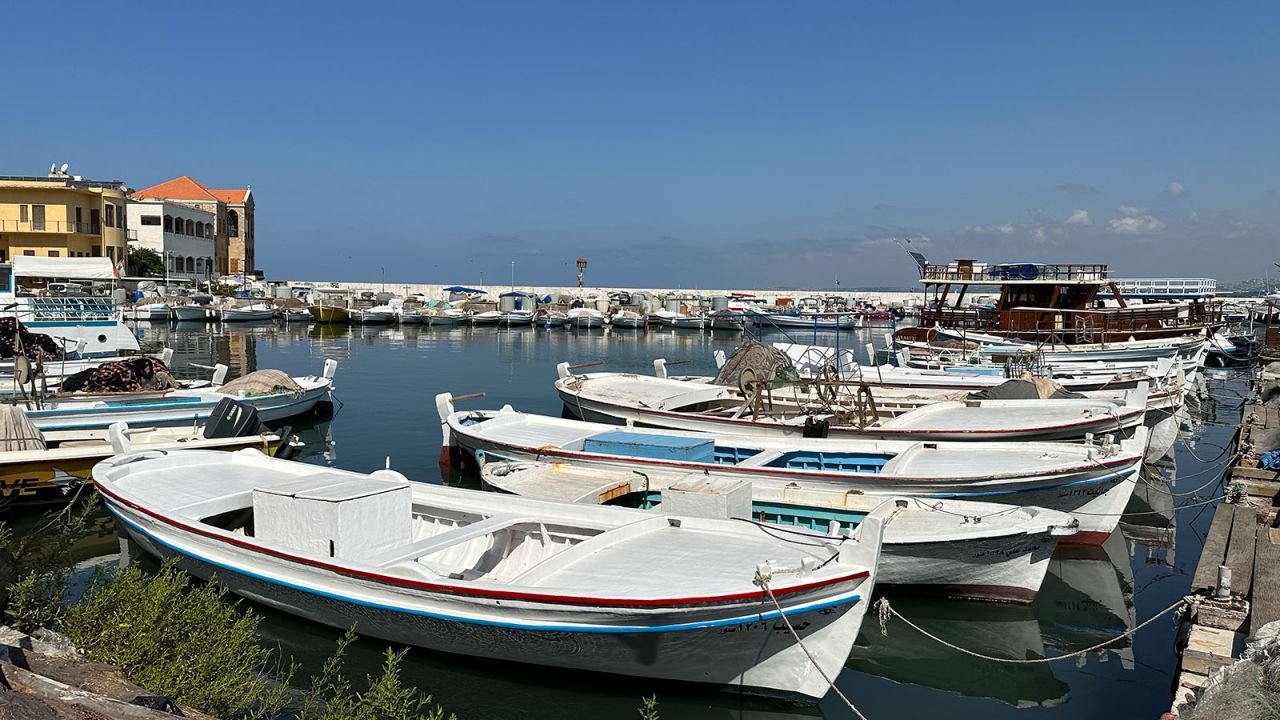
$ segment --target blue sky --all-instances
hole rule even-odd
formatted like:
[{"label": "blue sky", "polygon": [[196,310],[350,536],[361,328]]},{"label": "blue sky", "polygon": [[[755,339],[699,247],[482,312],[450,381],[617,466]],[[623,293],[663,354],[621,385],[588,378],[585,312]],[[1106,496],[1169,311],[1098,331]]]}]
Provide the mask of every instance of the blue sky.
[{"label": "blue sky", "polygon": [[186,173],[213,187],[252,184],[258,204],[258,262],[272,278],[346,279],[438,282],[506,281],[515,260],[518,284],[570,284],[577,256],[587,256],[589,284],[692,287],[881,286],[912,285],[915,269],[892,239],[907,238],[932,258],[1110,262],[1120,275],[1256,277],[1280,257],[1280,5],[1188,2],[964,3],[593,2],[245,3],[139,5],[27,3],[5,9],[6,109],[0,113],[0,174],[40,174],[56,161],[87,177],[121,179],[139,188]]}]

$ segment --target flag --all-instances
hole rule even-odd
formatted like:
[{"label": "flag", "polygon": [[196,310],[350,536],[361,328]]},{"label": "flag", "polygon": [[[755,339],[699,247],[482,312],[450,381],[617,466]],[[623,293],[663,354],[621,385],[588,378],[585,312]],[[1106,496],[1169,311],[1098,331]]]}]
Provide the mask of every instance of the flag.
[{"label": "flag", "polygon": [[121,278],[124,272],[124,262],[122,258],[113,265],[113,271],[114,275],[117,279]]}]

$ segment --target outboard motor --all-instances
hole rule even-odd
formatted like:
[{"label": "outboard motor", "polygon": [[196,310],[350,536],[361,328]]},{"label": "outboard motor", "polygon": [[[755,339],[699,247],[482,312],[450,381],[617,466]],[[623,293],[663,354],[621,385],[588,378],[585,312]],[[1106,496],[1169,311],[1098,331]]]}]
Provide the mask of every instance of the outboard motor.
[{"label": "outboard motor", "polygon": [[266,431],[265,426],[259,421],[257,409],[228,397],[220,400],[213,410],[205,426],[203,434],[206,439],[241,437],[260,434]]},{"label": "outboard motor", "polygon": [[299,446],[292,443],[295,439],[292,435],[292,430],[291,426],[286,425],[276,433],[280,438],[280,442],[274,454],[275,459],[289,460],[293,460],[300,450]]}]

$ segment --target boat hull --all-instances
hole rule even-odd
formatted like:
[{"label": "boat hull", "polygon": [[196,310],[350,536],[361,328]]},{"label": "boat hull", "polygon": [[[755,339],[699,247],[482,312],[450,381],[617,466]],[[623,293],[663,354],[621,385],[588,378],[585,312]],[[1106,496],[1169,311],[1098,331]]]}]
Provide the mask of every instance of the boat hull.
[{"label": "boat hull", "polygon": [[223,310],[222,319],[225,322],[250,322],[272,320],[275,314],[274,309],[265,308],[257,309],[229,309]]},{"label": "boat hull", "polygon": [[[162,560],[174,560],[181,569],[206,580],[216,575],[218,583],[241,597],[335,628],[358,627],[361,635],[455,654],[655,679],[706,683],[739,692],[806,699],[820,698],[828,691],[826,682],[769,607],[755,603],[749,615],[706,620],[689,628],[656,624],[638,632],[615,630],[602,623],[571,622],[584,617],[607,617],[612,613],[602,608],[563,608],[561,622],[544,619],[548,614],[518,600],[484,604],[322,570],[311,564],[270,555],[181,529],[138,510],[104,493],[110,509],[129,538],[150,555]],[[859,586],[837,602],[819,603],[787,615],[824,672],[834,677],[850,651],[864,616],[870,586]]]},{"label": "boat hull", "polygon": [[206,307],[199,305],[182,305],[172,308],[172,313],[175,320],[180,322],[189,321],[206,321],[208,313]]},{"label": "boat hull", "polygon": [[1062,540],[1064,544],[1099,544],[1115,529],[1133,491],[1142,459],[1109,465],[1097,461],[1088,469],[1050,475],[1031,474],[994,481],[967,480],[960,478],[881,476],[871,473],[839,473],[775,467],[747,467],[584,452],[549,446],[525,446],[497,440],[468,430],[469,426],[456,422],[457,414],[449,418],[446,436],[474,463],[479,452],[486,458],[506,460],[564,462],[582,468],[609,471],[641,471],[660,482],[672,483],[693,473],[727,481],[804,482],[816,487],[873,495],[967,499],[1046,508],[1079,515],[1080,531]]},{"label": "boat hull", "polygon": [[317,322],[324,323],[347,323],[351,322],[351,313],[349,308],[326,305],[314,305],[307,309],[311,315]]}]

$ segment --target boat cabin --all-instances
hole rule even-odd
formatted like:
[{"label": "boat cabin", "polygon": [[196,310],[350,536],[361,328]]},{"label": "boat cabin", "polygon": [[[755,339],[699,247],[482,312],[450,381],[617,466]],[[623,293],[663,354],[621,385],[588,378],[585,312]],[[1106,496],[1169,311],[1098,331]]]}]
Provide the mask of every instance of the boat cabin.
[{"label": "boat cabin", "polygon": [[[925,288],[925,303],[920,312],[920,325],[905,335],[926,336],[936,328],[974,332],[1032,341],[1081,343],[1171,337],[1196,332],[1220,323],[1222,304],[1199,299],[1184,303],[1159,303],[1131,305],[1103,264],[1074,264],[1020,263],[988,264],[962,258],[946,264],[921,263],[921,281]],[[999,293],[991,304],[972,304],[974,296]],[[923,341],[931,337],[912,337]]]},{"label": "boat cabin", "polygon": [[499,311],[503,312],[518,311],[532,311],[537,309],[538,303],[538,297],[532,293],[523,291],[513,291],[504,293],[499,296]]}]

